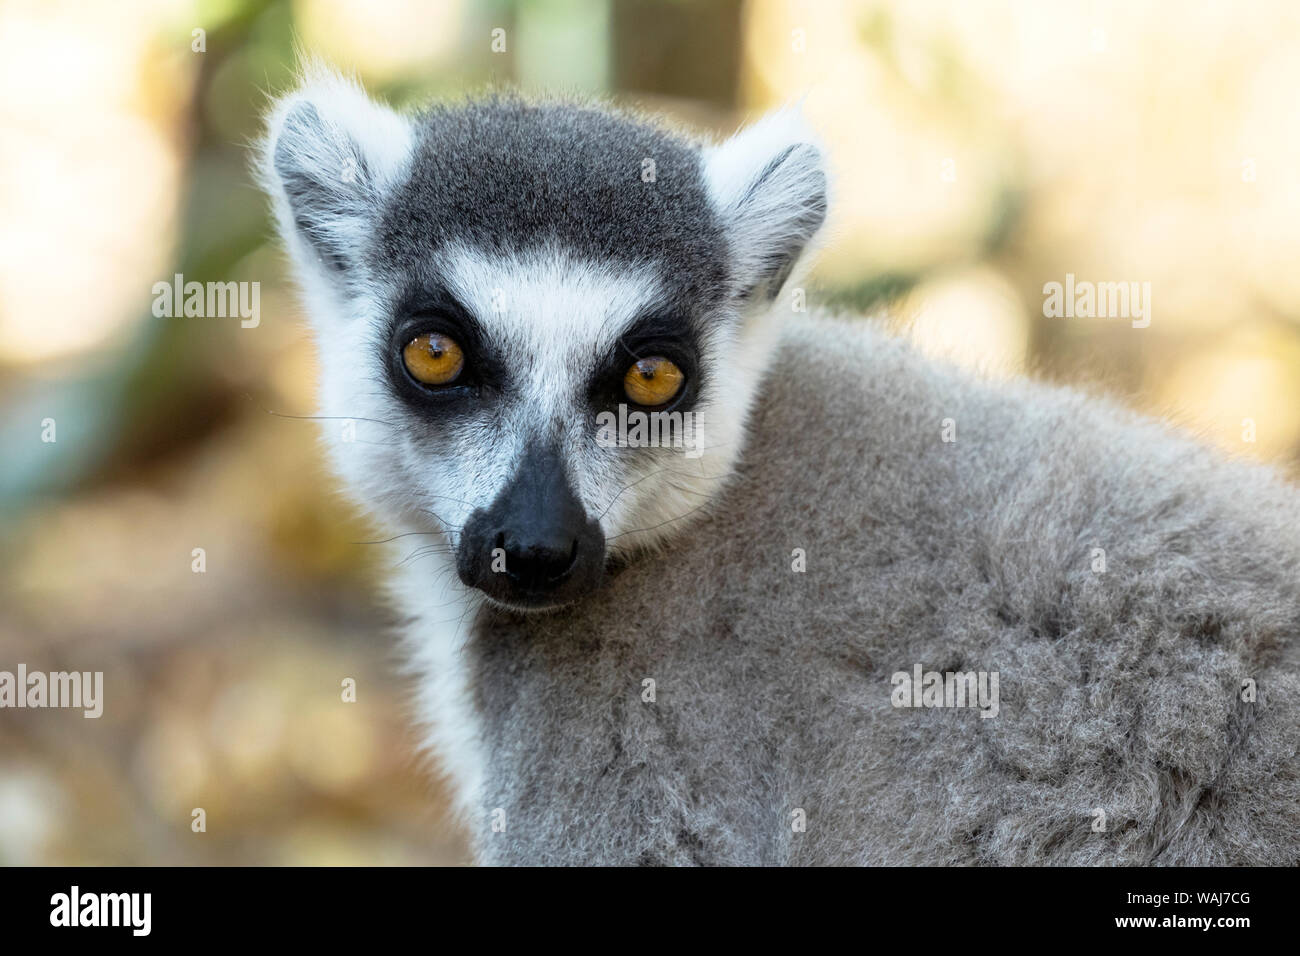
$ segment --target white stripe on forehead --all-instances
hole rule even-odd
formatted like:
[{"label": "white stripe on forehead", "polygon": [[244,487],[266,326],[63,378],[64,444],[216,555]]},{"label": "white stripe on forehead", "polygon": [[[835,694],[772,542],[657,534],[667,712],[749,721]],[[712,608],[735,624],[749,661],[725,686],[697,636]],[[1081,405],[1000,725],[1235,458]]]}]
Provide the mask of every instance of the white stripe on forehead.
[{"label": "white stripe on forehead", "polygon": [[657,272],[651,266],[575,259],[560,248],[543,247],[516,254],[490,254],[463,246],[447,248],[439,257],[440,272],[449,290],[478,321],[490,341],[512,364],[511,372],[533,401],[543,402],[549,411],[558,411],[573,398],[575,386],[584,382],[631,322],[662,300],[666,288]]}]

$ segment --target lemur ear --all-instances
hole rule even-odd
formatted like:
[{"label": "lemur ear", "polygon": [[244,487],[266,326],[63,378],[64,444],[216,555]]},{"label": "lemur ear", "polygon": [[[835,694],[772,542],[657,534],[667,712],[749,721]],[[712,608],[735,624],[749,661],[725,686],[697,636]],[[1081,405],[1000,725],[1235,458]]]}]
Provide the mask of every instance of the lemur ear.
[{"label": "lemur ear", "polygon": [[267,131],[259,153],[259,178],[272,198],[280,231],[301,266],[314,266],[329,274],[347,274],[387,191],[407,166],[414,139],[409,122],[387,107],[372,101],[355,83],[319,65],[311,65],[296,90],[276,100],[267,120]]},{"label": "lemur ear", "polygon": [[740,294],[776,297],[802,254],[826,219],[828,186],[822,151],[797,109],[787,109],[771,114],[717,147],[707,148],[704,159],[706,183],[727,230]]}]

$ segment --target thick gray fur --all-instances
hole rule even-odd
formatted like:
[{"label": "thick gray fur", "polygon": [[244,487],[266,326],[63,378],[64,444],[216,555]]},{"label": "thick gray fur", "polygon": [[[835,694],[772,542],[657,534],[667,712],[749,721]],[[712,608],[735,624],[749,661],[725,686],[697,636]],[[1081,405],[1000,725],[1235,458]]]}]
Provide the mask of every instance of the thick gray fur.
[{"label": "thick gray fur", "polygon": [[[700,174],[699,146],[646,120],[589,106],[524,100],[515,96],[502,95],[457,106],[435,106],[415,116],[417,144],[409,178],[384,209],[372,257],[377,269],[398,262],[405,271],[448,243],[461,243],[489,253],[510,252],[550,243],[591,262],[654,263],[682,300],[703,306],[716,300],[725,277],[726,247],[720,223],[709,202]],[[654,160],[655,187],[647,189],[641,180],[645,160]]]},{"label": "thick gray fur", "polygon": [[[869,326],[819,319],[789,322],[784,347],[798,362],[768,376],[736,477],[711,516],[663,553],[632,565],[584,605],[544,618],[501,615],[481,622],[472,647],[475,684],[491,752],[485,806],[505,808],[508,828],[494,834],[485,815],[476,836],[484,860],[501,863],[836,864],[1294,864],[1300,861],[1300,689],[1295,654],[1300,627],[1300,495],[1262,467],[1224,461],[1161,426],[1074,392],[1027,383],[991,385],[929,362]],[[990,720],[969,709],[894,709],[889,676],[917,664],[931,671],[1000,671],[1001,712]],[[807,573],[792,572],[794,548],[807,551]],[[955,421],[957,441],[941,441],[941,421]],[[1246,678],[1259,686],[1254,704],[1240,699]],[[1106,572],[1093,571],[1093,548],[1105,548]],[[655,681],[655,702],[641,699],[646,678]],[[791,828],[796,809],[806,812],[806,831]],[[1097,808],[1105,812],[1106,830],[1094,833]]]}]

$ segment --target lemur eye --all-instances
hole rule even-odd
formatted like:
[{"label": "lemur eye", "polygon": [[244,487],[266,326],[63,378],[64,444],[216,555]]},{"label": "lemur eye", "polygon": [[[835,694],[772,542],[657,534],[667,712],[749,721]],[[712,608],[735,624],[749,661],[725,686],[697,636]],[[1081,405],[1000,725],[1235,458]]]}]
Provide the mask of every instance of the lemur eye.
[{"label": "lemur eye", "polygon": [[414,338],[404,347],[403,358],[406,368],[417,381],[429,385],[446,385],[456,381],[464,366],[464,353],[458,344],[448,336],[438,333],[425,333]]},{"label": "lemur eye", "polygon": [[673,399],[683,387],[684,375],[680,368],[667,358],[656,356],[639,360],[629,368],[624,377],[624,389],[627,396],[634,403],[645,406],[656,406],[665,404]]}]

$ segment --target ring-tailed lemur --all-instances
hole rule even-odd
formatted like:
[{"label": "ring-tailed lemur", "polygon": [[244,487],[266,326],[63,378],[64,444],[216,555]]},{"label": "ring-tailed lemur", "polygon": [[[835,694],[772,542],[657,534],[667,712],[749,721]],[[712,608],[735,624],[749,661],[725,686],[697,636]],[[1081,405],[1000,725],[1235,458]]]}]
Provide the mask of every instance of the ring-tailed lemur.
[{"label": "ring-tailed lemur", "polygon": [[[355,498],[393,530],[393,596],[404,612],[432,742],[452,780],[481,861],[520,863],[1294,863],[1300,860],[1299,494],[1263,467],[1220,460],[1190,441],[1102,401],[1034,383],[991,384],[927,360],[866,322],[792,312],[789,276],[823,223],[828,195],[821,151],[793,112],[777,113],[720,145],[700,145],[638,117],[602,107],[496,97],[404,117],[368,99],[357,86],[320,71],[274,105],[260,166],[307,300],[322,359],[321,406],[333,461]],[[619,411],[697,414],[697,451],[599,439],[600,420]],[[338,418],[356,423],[356,441],[340,438]]]}]

